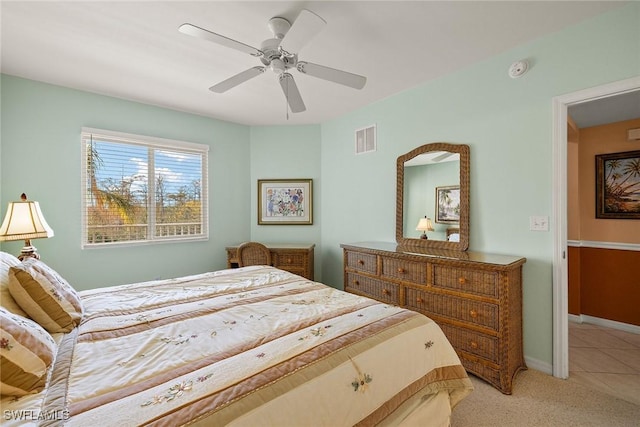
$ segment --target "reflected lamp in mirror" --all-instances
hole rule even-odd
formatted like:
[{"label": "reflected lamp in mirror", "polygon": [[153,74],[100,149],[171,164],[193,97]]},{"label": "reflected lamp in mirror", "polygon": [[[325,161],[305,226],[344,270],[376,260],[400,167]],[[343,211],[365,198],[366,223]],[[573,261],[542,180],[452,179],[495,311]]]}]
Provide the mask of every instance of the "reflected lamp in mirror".
[{"label": "reflected lamp in mirror", "polygon": [[42,238],[48,238],[54,236],[54,232],[47,223],[42,213],[38,202],[27,200],[26,194],[22,193],[20,201],[9,202],[6,214],[3,222],[0,228],[0,241],[6,241],[25,240],[25,245],[22,249],[21,253],[17,258],[21,260],[31,257],[39,259],[40,257],[36,249],[31,243],[31,239]]},{"label": "reflected lamp in mirror", "polygon": [[425,217],[420,219],[418,224],[416,228],[417,231],[421,231],[423,232],[421,236],[419,237],[422,239],[428,239],[426,232],[429,231],[434,231],[433,225],[431,221],[431,219],[426,216]]}]

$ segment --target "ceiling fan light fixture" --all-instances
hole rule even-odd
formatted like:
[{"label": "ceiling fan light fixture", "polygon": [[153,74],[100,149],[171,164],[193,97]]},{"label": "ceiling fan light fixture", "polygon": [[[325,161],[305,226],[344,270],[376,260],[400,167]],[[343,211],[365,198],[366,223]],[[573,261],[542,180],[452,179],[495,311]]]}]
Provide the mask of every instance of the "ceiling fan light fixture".
[{"label": "ceiling fan light fixture", "polygon": [[262,56],[260,59],[263,64],[269,65],[270,61],[281,56],[279,46],[281,40],[276,38],[270,38],[262,42],[261,47]]},{"label": "ceiling fan light fixture", "polygon": [[286,64],[281,59],[277,58],[271,61],[270,67],[272,71],[278,75],[280,75],[285,72],[286,68]]}]

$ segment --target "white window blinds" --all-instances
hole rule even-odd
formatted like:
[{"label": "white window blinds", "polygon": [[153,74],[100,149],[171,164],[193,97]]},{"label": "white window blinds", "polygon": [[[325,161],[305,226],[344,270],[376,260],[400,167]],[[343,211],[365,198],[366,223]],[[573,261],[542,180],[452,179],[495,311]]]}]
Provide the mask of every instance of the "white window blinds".
[{"label": "white window blinds", "polygon": [[83,247],[175,240],[208,239],[207,190],[207,172],[208,146],[204,145],[95,129],[82,128],[82,158],[83,164],[82,243]]}]

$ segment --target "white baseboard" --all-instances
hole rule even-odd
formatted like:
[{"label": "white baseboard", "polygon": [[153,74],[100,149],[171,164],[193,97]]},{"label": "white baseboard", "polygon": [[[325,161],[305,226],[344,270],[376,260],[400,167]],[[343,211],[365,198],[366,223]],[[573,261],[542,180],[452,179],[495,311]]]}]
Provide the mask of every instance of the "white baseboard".
[{"label": "white baseboard", "polygon": [[553,369],[552,365],[546,362],[541,361],[537,359],[525,356],[525,362],[529,369],[534,369],[540,371],[549,375],[553,375]]},{"label": "white baseboard", "polygon": [[568,319],[570,322],[577,323],[583,323],[583,319],[581,315],[568,314]]},{"label": "white baseboard", "polygon": [[575,315],[569,314],[569,321],[576,323],[586,323],[596,325],[619,330],[636,334],[640,334],[640,326],[629,324],[624,323],[607,319],[600,318],[587,315]]}]

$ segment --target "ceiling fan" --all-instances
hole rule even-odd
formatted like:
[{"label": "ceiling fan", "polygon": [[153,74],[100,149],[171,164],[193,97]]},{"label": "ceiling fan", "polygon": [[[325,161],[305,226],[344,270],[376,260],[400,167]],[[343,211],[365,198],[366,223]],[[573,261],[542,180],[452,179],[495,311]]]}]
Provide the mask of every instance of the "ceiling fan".
[{"label": "ceiling fan", "polygon": [[269,20],[268,26],[274,37],[264,40],[259,49],[188,23],[183,24],[179,27],[179,31],[185,34],[207,40],[258,57],[263,65],[250,68],[235,75],[211,87],[210,90],[217,93],[223,93],[265,72],[268,67],[277,75],[289,107],[293,113],[304,112],[306,108],[293,77],[288,71],[293,68],[301,73],[357,89],[362,89],[366,82],[366,77],[313,63],[298,60],[297,52],[324,28],[326,21],[311,11],[303,9],[292,25],[289,21],[281,17],[275,17]]}]

